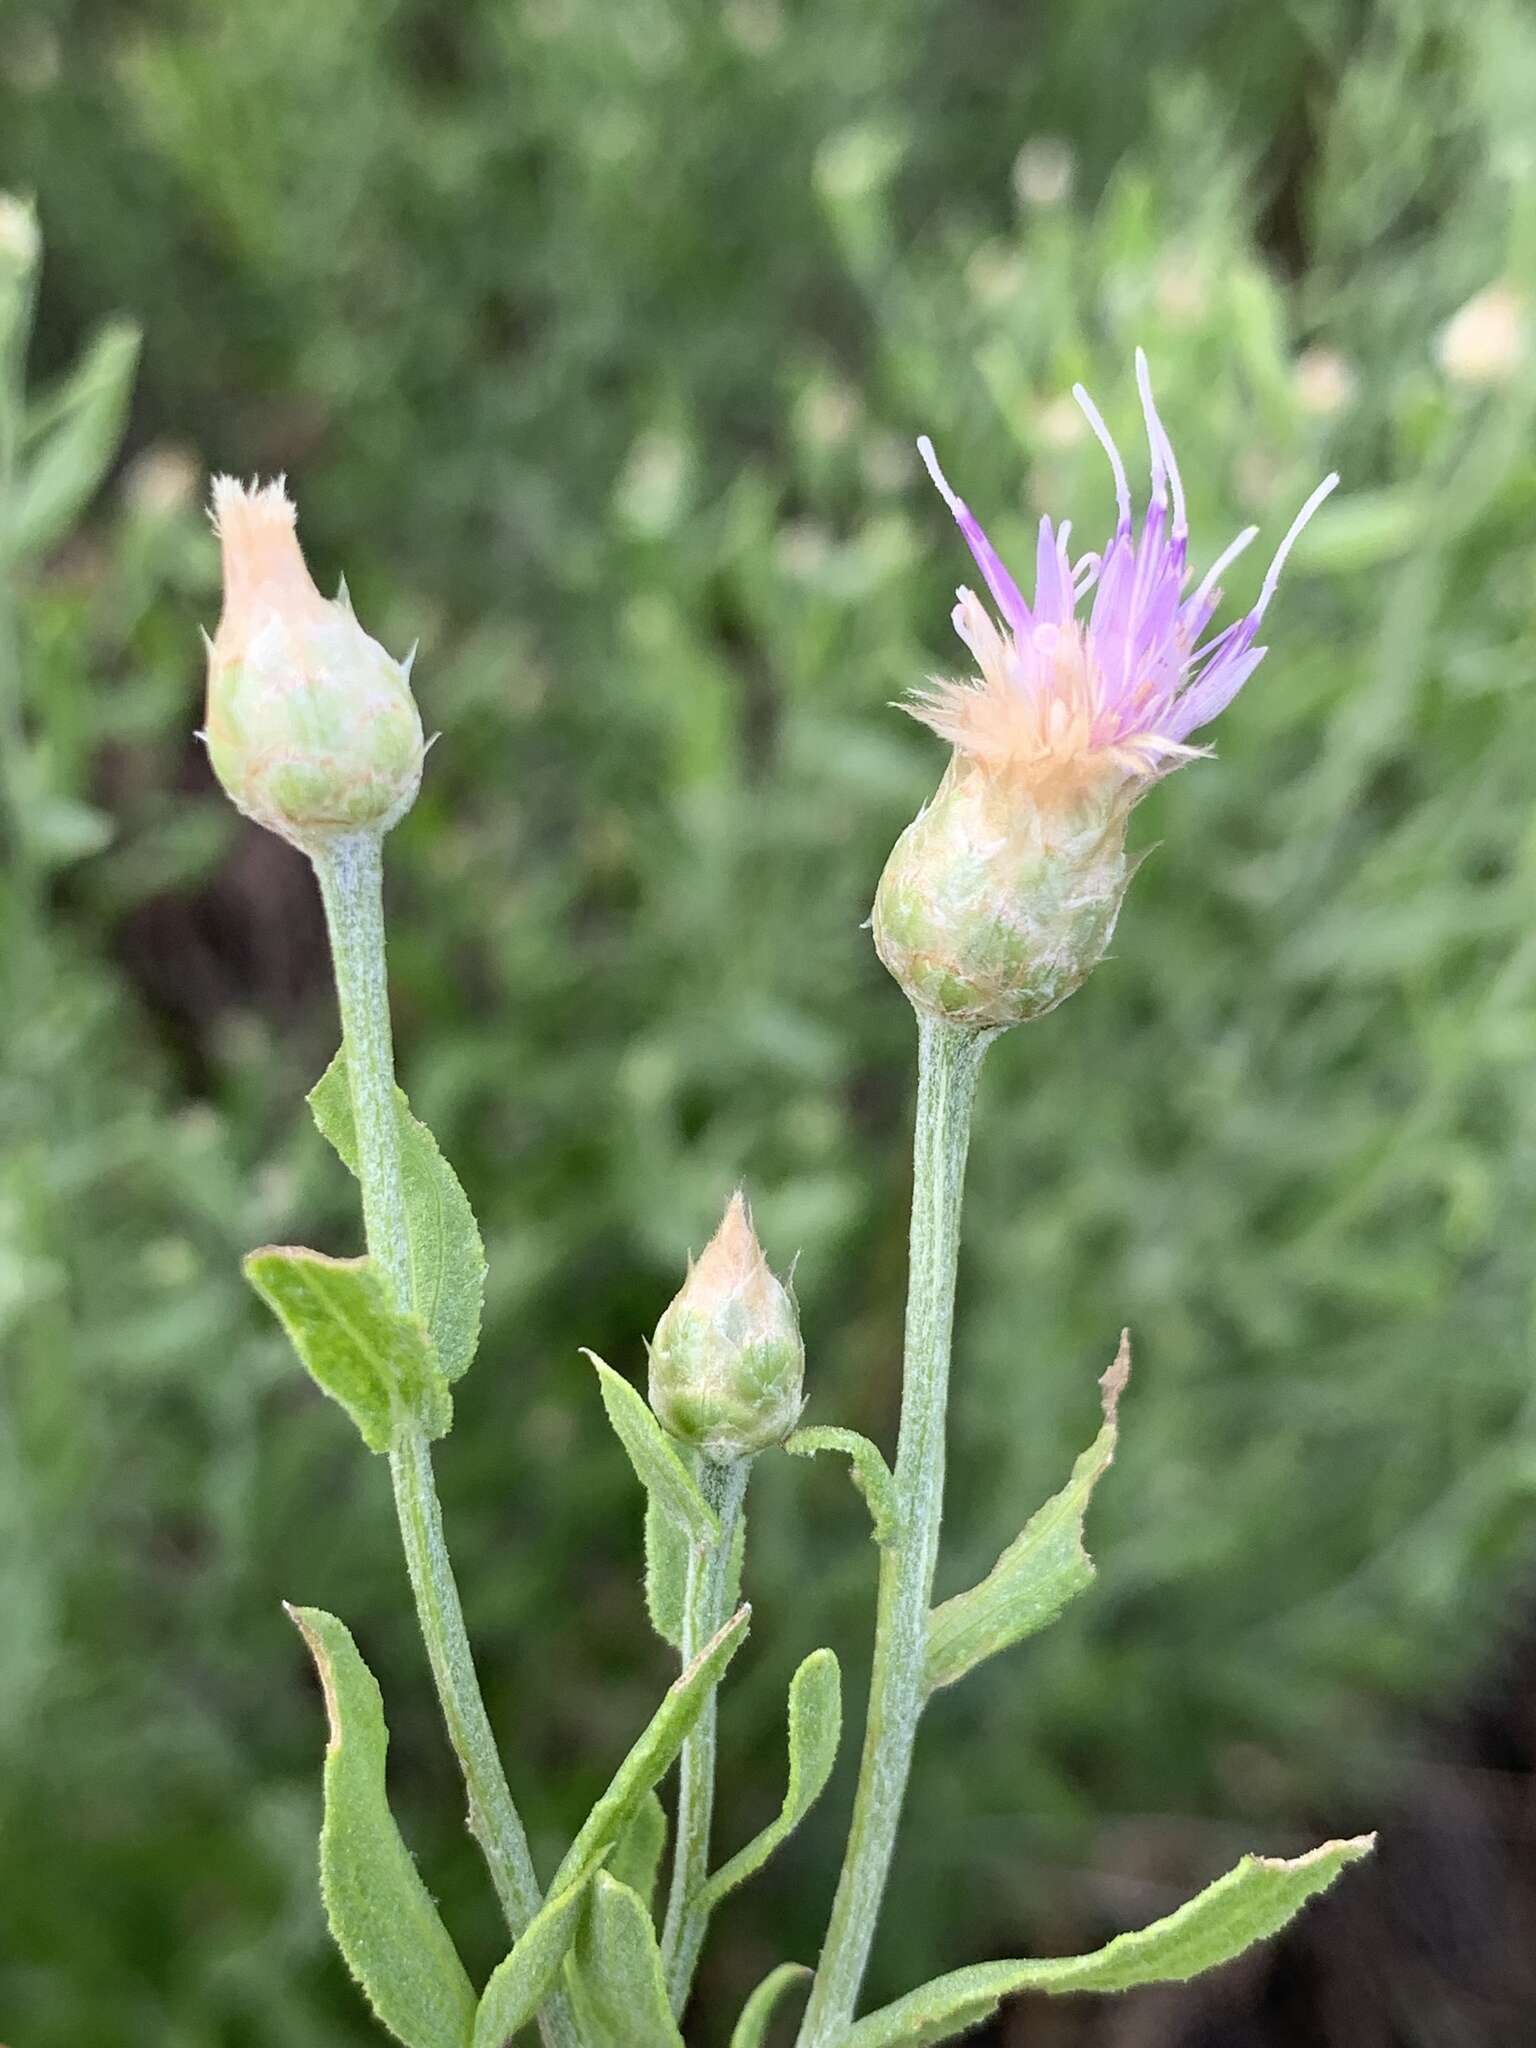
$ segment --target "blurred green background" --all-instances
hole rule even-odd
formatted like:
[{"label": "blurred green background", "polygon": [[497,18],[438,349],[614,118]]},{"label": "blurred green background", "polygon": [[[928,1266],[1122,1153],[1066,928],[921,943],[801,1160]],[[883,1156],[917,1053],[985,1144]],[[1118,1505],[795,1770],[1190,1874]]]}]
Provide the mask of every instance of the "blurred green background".
[{"label": "blurred green background", "polygon": [[[1530,2039],[1536,1664],[1526,1600],[1536,1445],[1528,1350],[1536,1140],[1536,448],[1536,16],[1516,0],[1297,0],[1283,7],[893,0],[7,1],[0,15],[0,187],[36,197],[45,241],[24,419],[6,422],[0,654],[6,828],[0,1053],[0,2036],[17,2048],[313,2048],[376,2038],[324,1935],[314,1876],[321,1718],[283,1596],[345,1616],[385,1687],[397,1812],[474,1971],[500,1953],[407,1603],[384,1475],[300,1375],[237,1275],[239,1253],[271,1237],[355,1249],[352,1191],[300,1107],[336,1036],[318,910],[303,862],[232,816],[193,741],[216,557],[200,508],[209,469],[289,473],[311,562],[416,669],[434,749],[420,803],[389,844],[400,1067],[486,1224],[489,1329],[439,1475],[494,1716],[546,1871],[668,1677],[638,1603],[639,1502],[576,1346],[639,1372],[646,1332],[740,1176],[777,1264],[797,1251],[815,1419],[893,1437],[904,1245],[911,1021],[859,929],[887,846],[938,777],[939,749],[890,702],[957,656],[946,609],[968,561],[911,448],[924,429],[1007,555],[1044,507],[1107,531],[1108,475],[1064,393],[1081,376],[1134,446],[1133,345],[1145,344],[1190,488],[1198,561],[1252,517],[1272,539],[1325,468],[1345,472],[1270,614],[1271,657],[1220,729],[1220,759],[1177,775],[1137,815],[1146,862],[1109,963],[1064,1011],[1003,1043],[983,1077],[959,1333],[948,1581],[974,1578],[1092,1434],[1096,1377],[1128,1322],[1139,1346],[1120,1459],[1092,1514],[1101,1583],[1053,1632],[940,1699],[929,1720],[875,1980],[888,1995],[940,1965],[1089,1941],[1161,1909],[1232,1856],[1382,1822],[1384,1855],[1285,1946],[1205,1987],[1005,2016],[997,2042],[1472,2044]],[[760,1624],[723,1704],[724,1838],[742,1839],[778,1802],[787,1673],[827,1639],[861,1688],[874,1572],[861,1507],[839,1472],[780,1458],[760,1468],[750,1578]],[[847,1806],[843,1778],[789,1851],[717,1920],[696,2038],[722,2043],[743,1990],[772,1962],[815,1953]],[[0,297],[21,291],[26,219],[0,213]]]}]

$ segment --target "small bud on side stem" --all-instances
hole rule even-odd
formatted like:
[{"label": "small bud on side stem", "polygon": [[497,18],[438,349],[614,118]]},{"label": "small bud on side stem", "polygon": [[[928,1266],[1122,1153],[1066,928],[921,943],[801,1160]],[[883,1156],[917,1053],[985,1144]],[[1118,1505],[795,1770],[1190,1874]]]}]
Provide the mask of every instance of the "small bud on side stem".
[{"label": "small bud on side stem", "polygon": [[649,1393],[653,1411],[671,1435],[718,1463],[748,1457],[783,1441],[797,1423],[802,1403],[804,1353],[793,1296],[772,1272],[755,1235],[745,1201],[739,1190],[731,1199],[720,1226],[657,1325],[650,1349]]}]

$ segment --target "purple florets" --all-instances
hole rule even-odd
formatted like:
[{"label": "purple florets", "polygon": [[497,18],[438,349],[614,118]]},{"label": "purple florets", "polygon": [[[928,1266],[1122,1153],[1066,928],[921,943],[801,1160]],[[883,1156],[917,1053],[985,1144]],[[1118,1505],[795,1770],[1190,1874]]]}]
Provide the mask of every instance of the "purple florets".
[{"label": "purple florets", "polygon": [[1339,480],[1332,474],[1311,494],[1277,549],[1253,609],[1201,645],[1220,600],[1219,576],[1258,533],[1254,526],[1241,532],[1189,593],[1188,532],[1183,488],[1173,451],[1153,401],[1145,356],[1138,349],[1136,367],[1151,456],[1151,499],[1137,536],[1125,466],[1099,412],[1081,385],[1073,393],[1110,459],[1119,519],[1105,548],[1072,561],[1067,548],[1071,525],[1040,521],[1033,607],[1026,600],[969,509],[949,488],[926,436],[918,443],[925,463],[961,528],[1004,624],[1001,631],[971,590],[959,589],[953,622],[980,669],[980,679],[938,683],[914,701],[914,713],[980,766],[1024,778],[1040,800],[1071,800],[1110,779],[1149,782],[1199,751],[1188,740],[1229,704],[1267,652],[1255,639],[1294,541]]}]

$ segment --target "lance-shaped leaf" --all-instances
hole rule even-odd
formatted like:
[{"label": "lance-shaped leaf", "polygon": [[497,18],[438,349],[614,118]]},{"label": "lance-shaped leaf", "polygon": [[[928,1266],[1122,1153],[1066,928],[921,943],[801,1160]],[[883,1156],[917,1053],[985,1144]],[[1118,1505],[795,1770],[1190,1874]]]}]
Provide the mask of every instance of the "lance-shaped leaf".
[{"label": "lance-shaped leaf", "polygon": [[1125,1933],[1091,1954],[1075,1957],[986,1963],[949,1973],[862,2019],[840,2038],[836,2048],[924,2048],[953,2038],[988,2017],[1004,1997],[1026,1990],[1049,1992],[1118,1992],[1149,1983],[1184,1980],[1225,1963],[1278,1932],[1312,1896],[1329,1886],[1343,1868],[1370,1853],[1374,1835],[1327,1843],[1293,1861],[1246,1856],[1234,1869],[1172,1914],[1139,1931]]},{"label": "lance-shaped leaf", "polygon": [[472,2048],[503,2048],[521,2028],[530,2023],[548,1994],[575,1937],[588,1880],[584,1878],[564,1891],[554,1894],[538,1912],[489,1979],[474,2016]]},{"label": "lance-shaped leaf", "polygon": [[649,1497],[696,1543],[711,1543],[719,1537],[719,1522],[696,1483],[643,1398],[632,1385],[585,1346],[582,1351],[596,1369],[606,1413]]},{"label": "lance-shaped leaf", "polygon": [[320,1844],[321,1890],[331,1931],[347,1963],[381,2022],[408,2048],[469,2048],[475,2013],[475,1996],[459,1957],[394,1822],[387,1803],[385,1769],[388,1736],[379,1689],[343,1623],[320,1610],[288,1608],[314,1658],[325,1699],[330,1733],[324,1765],[324,1816]]},{"label": "lance-shaped leaf", "polygon": [[[644,1526],[645,1568],[645,1595],[648,1615],[657,1634],[673,1648],[682,1650],[690,1547],[688,1535],[653,1495],[648,1493]],[[726,1578],[725,1603],[729,1607],[739,1602],[742,1582],[747,1519],[744,1512],[738,1512]]]},{"label": "lance-shaped leaf", "polygon": [[810,1979],[814,1973],[805,1966],[788,1963],[776,1967],[754,1990],[743,2009],[731,2036],[730,2048],[763,2048],[769,2024],[785,1992],[796,1984]]},{"label": "lance-shaped leaf", "polygon": [[785,1442],[784,1449],[795,1455],[810,1456],[825,1450],[841,1453],[850,1459],[850,1477],[865,1498],[870,1512],[874,1540],[882,1546],[893,1541],[900,1521],[893,1477],[877,1446],[858,1433],[841,1427],[817,1426],[796,1430]]},{"label": "lance-shaped leaf", "polygon": [[650,1910],[659,1867],[667,1835],[667,1814],[653,1789],[646,1793],[635,1809],[609,1860],[608,1867],[611,1875],[633,1891]]},{"label": "lance-shaped leaf", "polygon": [[792,1832],[823,1791],[834,1767],[841,1728],[841,1691],[839,1662],[831,1650],[823,1647],[804,1659],[791,1680],[788,1709],[788,1784],[781,1810],[771,1823],[707,1880],[700,1893],[700,1907],[711,1912],[728,1894],[758,1870]]},{"label": "lance-shaped leaf", "polygon": [[583,2039],[593,2048],[683,2048],[682,2037],[670,2011],[659,1950],[650,1916],[635,1893],[602,1870],[594,1879],[566,1971]]},{"label": "lance-shaped leaf", "polygon": [[[471,1364],[478,1343],[486,1270],[483,1242],[466,1194],[429,1129],[413,1115],[403,1090],[395,1089],[402,1181],[411,1263],[411,1305],[431,1334],[440,1370],[451,1383]],[[356,1135],[345,1054],[340,1050],[307,1097],[316,1125],[355,1178],[358,1172]]]},{"label": "lance-shaped leaf", "polygon": [[648,1726],[631,1749],[604,1794],[594,1806],[563,1861],[550,1888],[553,1897],[594,1871],[632,1820],[640,1804],[670,1766],[747,1631],[751,1608],[744,1605],[702,1649],[671,1687]]},{"label": "lance-shaped leaf", "polygon": [[324,1391],[348,1411],[370,1450],[387,1451],[394,1417],[401,1412],[416,1416],[432,1438],[444,1434],[452,1422],[451,1395],[420,1317],[396,1314],[376,1270],[369,1259],[339,1260],[299,1247],[266,1247],[249,1254],[244,1263],[246,1277],[280,1322],[305,1368]]},{"label": "lance-shaped leaf", "polygon": [[983,1581],[939,1606],[930,1614],[925,1680],[929,1692],[953,1683],[983,1660],[1046,1627],[1096,1576],[1082,1540],[1083,1522],[1094,1486],[1113,1460],[1117,1434],[1116,1408],[1130,1370],[1129,1335],[1123,1332],[1116,1359],[1100,1381],[1103,1399],[1103,1424],[1092,1446],[1078,1458],[1067,1485],[1037,1512]]},{"label": "lance-shaped leaf", "polygon": [[655,1632],[674,1649],[682,1650],[684,1635],[687,1580],[690,1546],[687,1533],[651,1492],[647,1494],[644,1524],[645,1566],[645,1595],[648,1614]]},{"label": "lance-shaped leaf", "polygon": [[139,351],[139,331],[125,322],[111,322],[96,335],[58,393],[35,410],[27,424],[28,459],[22,465],[0,551],[19,561],[43,553],[65,534],[102,481],[118,449],[126,417]]}]

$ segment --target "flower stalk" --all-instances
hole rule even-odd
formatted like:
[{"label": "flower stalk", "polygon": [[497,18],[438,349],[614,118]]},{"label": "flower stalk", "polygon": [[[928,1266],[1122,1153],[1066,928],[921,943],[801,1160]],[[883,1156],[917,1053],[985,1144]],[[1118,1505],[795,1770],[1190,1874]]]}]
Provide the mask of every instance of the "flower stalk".
[{"label": "flower stalk", "polygon": [[[691,1989],[709,1919],[708,1908],[698,1902],[708,1875],[716,1772],[717,1696],[712,1691],[681,1753],[672,1878],[662,1936],[662,1955],[668,1999],[675,2016],[681,2016]],[[738,1538],[751,1457],[741,1457],[718,1463],[701,1455],[696,1468],[701,1490],[718,1519],[719,1537],[690,1548],[685,1594],[681,1659],[685,1668],[728,1619],[734,1600],[732,1561]]]},{"label": "flower stalk", "polygon": [[894,1477],[899,1521],[895,1538],[882,1553],[870,1698],[852,1822],[829,1926],[799,2038],[800,2048],[830,2048],[851,2021],[870,1952],[892,1857],[922,1707],[926,1633],[942,1520],[949,1365],[965,1171],[975,1089],[982,1058],[997,1033],[964,1028],[919,1012],[919,1072],[900,1425]]},{"label": "flower stalk", "polygon": [[[543,1903],[522,1820],[512,1799],[481,1691],[445,1537],[426,1433],[415,1416],[396,1417],[389,1457],[396,1511],[419,1623],[445,1724],[466,1787],[469,1828],[484,1856],[509,1931],[515,1941]],[[367,1246],[402,1309],[410,1298],[410,1254],[402,1181],[383,921],[381,836],[368,830],[317,839],[309,848],[326,912],[358,1149],[358,1168]],[[539,2016],[545,2048],[579,2048],[579,2035],[563,1993],[555,1993]]]}]

